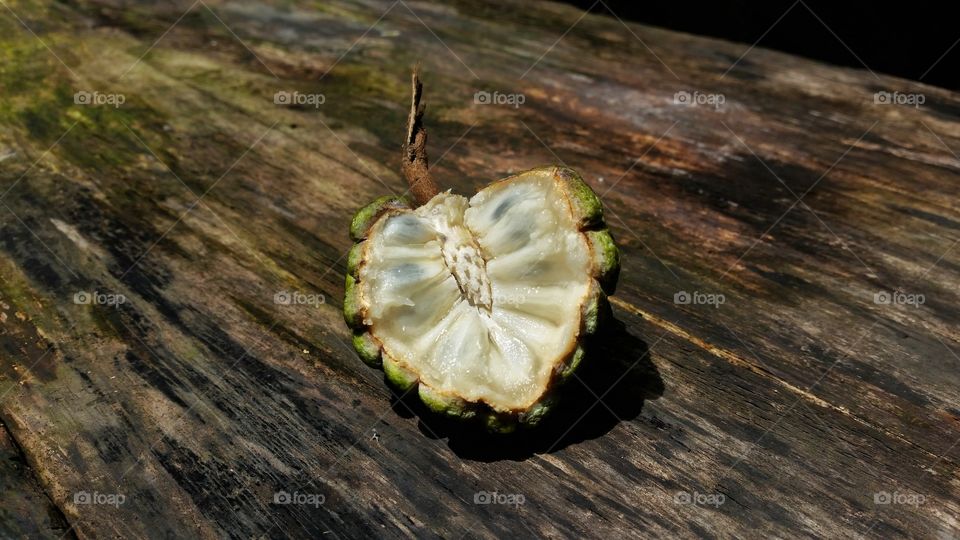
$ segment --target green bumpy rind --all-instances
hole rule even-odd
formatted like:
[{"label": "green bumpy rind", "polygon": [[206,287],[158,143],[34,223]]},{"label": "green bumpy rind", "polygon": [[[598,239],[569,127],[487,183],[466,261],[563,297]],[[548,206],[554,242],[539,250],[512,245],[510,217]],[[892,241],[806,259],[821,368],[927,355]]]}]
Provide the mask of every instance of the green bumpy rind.
[{"label": "green bumpy rind", "polygon": [[571,377],[577,370],[586,354],[586,350],[583,344],[578,344],[576,348],[567,361],[557,367],[557,376],[558,382],[562,384],[569,380]]},{"label": "green bumpy rind", "polygon": [[381,197],[359,210],[355,215],[351,223],[350,230],[350,236],[356,242],[364,240],[368,234],[370,229],[383,213],[392,209],[401,210],[410,208],[410,204],[405,198],[391,195]]},{"label": "green bumpy rind", "polygon": [[413,373],[402,367],[386,354],[382,355],[382,366],[385,374],[388,381],[399,390],[404,393],[408,392],[414,388],[418,383],[418,377]]},{"label": "green bumpy rind", "polygon": [[380,345],[372,336],[369,331],[358,331],[353,334],[352,343],[357,353],[364,362],[372,367],[378,368],[382,368],[382,350]]},{"label": "green bumpy rind", "polygon": [[385,353],[363,323],[358,287],[359,271],[364,253],[364,242],[374,224],[388,211],[411,209],[411,203],[406,199],[394,196],[380,197],[357,212],[351,224],[350,235],[356,243],[348,254],[344,318],[354,330],[353,344],[362,360],[372,366],[382,368],[389,383],[404,393],[416,389],[420,399],[429,410],[442,415],[463,420],[479,420],[491,433],[506,434],[515,432],[519,427],[530,428],[537,426],[556,406],[559,397],[558,387],[567,381],[577,371],[586,355],[585,340],[597,332],[609,314],[610,308],[606,297],[614,292],[620,269],[620,253],[604,223],[602,204],[599,198],[575,170],[565,167],[544,167],[518,174],[554,175],[569,202],[576,225],[587,237],[592,255],[595,279],[581,313],[580,342],[564,363],[557,367],[555,379],[545,396],[525,411],[500,412],[482,404],[443,394],[420,382],[416,374],[402,367]]},{"label": "green bumpy rind", "polygon": [[599,198],[575,170],[565,167],[556,167],[554,174],[561,182],[561,186],[570,203],[574,219],[582,232],[587,235],[594,258],[596,271],[595,276],[607,294],[614,294],[620,269],[620,253],[604,222],[602,204]]},{"label": "green bumpy rind", "polygon": [[595,277],[600,284],[604,292],[608,295],[614,294],[620,271],[620,253],[608,229],[592,231],[585,231],[593,256],[595,272]]},{"label": "green bumpy rind", "polygon": [[504,413],[499,413],[491,411],[483,418],[486,429],[492,433],[505,435],[515,432],[518,426],[518,419],[516,416]]},{"label": "green bumpy rind", "polygon": [[355,330],[360,330],[364,328],[363,319],[360,302],[360,291],[357,280],[352,275],[347,274],[345,281],[345,290],[343,311],[344,319],[348,326]]},{"label": "green bumpy rind", "polygon": [[557,400],[555,395],[541,400],[519,415],[519,420],[520,424],[527,428],[532,428],[538,425],[547,417],[550,412],[556,405]]},{"label": "green bumpy rind", "polygon": [[583,306],[581,312],[581,336],[585,337],[595,334],[601,324],[603,318],[602,316],[607,303],[606,295],[598,282],[593,279],[588,293],[588,297]]},{"label": "green bumpy rind", "polygon": [[428,385],[421,383],[418,388],[418,393],[421,400],[431,411],[446,416],[465,420],[474,418],[477,414],[477,406],[457,397],[449,396],[438,392]]},{"label": "green bumpy rind", "polygon": [[570,202],[574,217],[580,230],[600,227],[604,224],[602,203],[596,194],[575,170],[565,167],[557,167],[554,173],[556,177],[562,180],[561,184],[564,192]]},{"label": "green bumpy rind", "polygon": [[358,280],[359,278],[359,268],[361,263],[365,245],[365,242],[362,241],[355,244],[348,253],[347,274],[352,276]]}]

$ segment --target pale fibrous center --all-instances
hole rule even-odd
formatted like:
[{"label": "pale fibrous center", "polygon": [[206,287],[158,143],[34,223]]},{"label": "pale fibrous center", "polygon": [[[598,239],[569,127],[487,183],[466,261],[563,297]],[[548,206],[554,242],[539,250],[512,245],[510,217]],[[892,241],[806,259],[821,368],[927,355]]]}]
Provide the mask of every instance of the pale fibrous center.
[{"label": "pale fibrous center", "polygon": [[452,274],[465,300],[472,306],[484,309],[488,314],[492,308],[492,298],[491,287],[486,268],[486,263],[472,234],[463,224],[462,213],[450,215],[440,211],[432,212],[431,218],[435,220],[439,234],[440,248],[446,266]]}]

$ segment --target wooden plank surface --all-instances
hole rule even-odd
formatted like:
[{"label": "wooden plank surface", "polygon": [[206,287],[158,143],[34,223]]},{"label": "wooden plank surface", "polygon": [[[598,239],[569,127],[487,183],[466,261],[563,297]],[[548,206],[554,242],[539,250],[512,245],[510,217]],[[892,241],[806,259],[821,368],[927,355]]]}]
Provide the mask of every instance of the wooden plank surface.
[{"label": "wooden plank surface", "polygon": [[[0,22],[0,417],[47,498],[79,537],[747,537],[954,537],[960,533],[958,299],[960,280],[960,95],[862,70],[835,68],[769,51],[649,28],[551,3],[309,2],[2,1]],[[405,192],[399,169],[409,67],[423,63],[432,164],[438,182],[465,195],[510,172],[556,162],[577,168],[601,197],[624,259],[613,327],[565,406],[544,430],[514,440],[490,439],[437,421],[408,400],[398,400],[354,355],[340,314],[349,218],[358,207],[379,195]],[[36,497],[1,533],[17,537],[45,503]],[[477,91],[524,96],[520,106],[475,103]],[[277,92],[323,97],[323,104],[275,104]],[[877,92],[923,101],[922,105],[877,103]],[[722,305],[676,302],[682,291],[701,301],[723,295]],[[279,292],[298,292],[307,304],[276,304]]]},{"label": "wooden plank surface", "polygon": [[23,454],[10,437],[5,427],[0,423],[0,538],[75,538],[58,508],[45,495]]}]

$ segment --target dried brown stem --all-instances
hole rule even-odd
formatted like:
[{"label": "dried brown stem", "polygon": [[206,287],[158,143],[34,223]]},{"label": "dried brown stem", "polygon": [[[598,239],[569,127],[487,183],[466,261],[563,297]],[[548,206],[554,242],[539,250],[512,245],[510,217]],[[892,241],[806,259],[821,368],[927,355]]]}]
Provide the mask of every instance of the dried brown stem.
[{"label": "dried brown stem", "polygon": [[412,72],[412,94],[411,107],[407,124],[407,134],[404,142],[402,170],[418,206],[424,204],[441,191],[430,175],[426,148],[427,134],[423,122],[423,117],[425,106],[421,103],[422,91],[422,84],[419,78],[419,65]]}]

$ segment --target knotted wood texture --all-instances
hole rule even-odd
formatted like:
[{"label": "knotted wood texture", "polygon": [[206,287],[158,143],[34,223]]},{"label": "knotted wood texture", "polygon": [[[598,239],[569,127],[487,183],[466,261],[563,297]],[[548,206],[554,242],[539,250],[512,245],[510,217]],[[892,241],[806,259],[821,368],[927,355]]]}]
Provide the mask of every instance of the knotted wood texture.
[{"label": "knotted wood texture", "polygon": [[[402,2],[38,2],[4,0],[0,17],[0,419],[29,469],[16,468],[0,499],[9,534],[46,528],[54,538],[66,532],[43,506],[45,498],[80,537],[385,537],[438,535],[445,538],[714,536],[949,537],[958,530],[958,461],[960,226],[960,100],[956,94],[860,70],[836,68],[756,48],[662,31],[550,3]],[[601,197],[625,261],[613,311],[620,323],[606,337],[565,410],[542,433],[509,443],[479,438],[437,421],[408,400],[394,400],[378,374],[357,360],[340,314],[350,219],[355,209],[379,196],[406,192],[400,161],[410,98],[409,69],[419,60],[428,92],[431,171],[441,188],[468,194],[510,172],[556,162],[577,168]],[[9,513],[32,500],[37,511]]]}]

